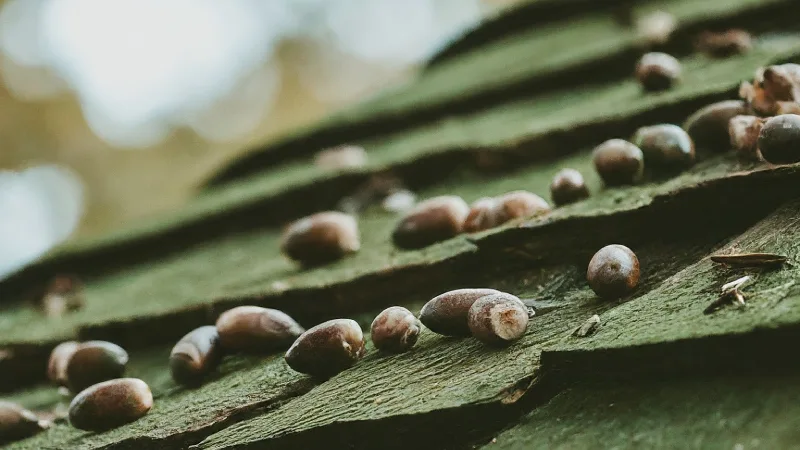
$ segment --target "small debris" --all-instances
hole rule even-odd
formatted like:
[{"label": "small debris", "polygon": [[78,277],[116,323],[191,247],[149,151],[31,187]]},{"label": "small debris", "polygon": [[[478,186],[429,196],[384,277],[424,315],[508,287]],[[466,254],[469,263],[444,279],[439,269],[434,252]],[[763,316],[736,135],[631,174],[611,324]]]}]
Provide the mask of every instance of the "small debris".
[{"label": "small debris", "polygon": [[388,212],[399,213],[409,210],[416,204],[416,197],[414,193],[406,189],[401,189],[385,197],[382,203],[383,209]]},{"label": "small debris", "polygon": [[83,291],[82,283],[77,278],[72,276],[61,275],[56,277],[51,281],[42,297],[38,299],[39,307],[42,313],[48,317],[60,317],[68,313],[76,311],[82,308],[84,304]]},{"label": "small debris", "polygon": [[720,255],[714,255],[710,257],[711,260],[718,263],[734,266],[747,267],[765,267],[781,265],[786,262],[788,258],[786,256],[767,253],[740,253],[742,254]]},{"label": "small debris", "polygon": [[323,169],[330,170],[335,170],[359,168],[365,166],[367,162],[367,155],[364,148],[356,145],[340,145],[340,146],[324,149],[316,154],[314,160],[315,165]]},{"label": "small debris", "polygon": [[573,336],[578,337],[584,337],[588,336],[592,334],[596,331],[599,326],[601,322],[599,315],[595,314],[588,319],[578,328],[573,332]]},{"label": "small debris", "polygon": [[378,405],[382,404],[384,401],[382,397],[377,397],[374,401],[375,404]]},{"label": "small debris", "polygon": [[711,314],[724,306],[731,303],[735,303],[741,307],[745,307],[745,302],[743,294],[736,288],[723,292],[720,297],[706,307],[703,312],[705,314]]},{"label": "small debris", "polygon": [[666,44],[677,27],[677,21],[673,15],[664,11],[656,11],[637,19],[636,24],[637,34],[644,44],[648,46],[661,45]]},{"label": "small debris", "polygon": [[745,276],[730,282],[722,286],[721,291],[723,293],[733,289],[740,289],[751,282],[752,280],[751,276]]}]

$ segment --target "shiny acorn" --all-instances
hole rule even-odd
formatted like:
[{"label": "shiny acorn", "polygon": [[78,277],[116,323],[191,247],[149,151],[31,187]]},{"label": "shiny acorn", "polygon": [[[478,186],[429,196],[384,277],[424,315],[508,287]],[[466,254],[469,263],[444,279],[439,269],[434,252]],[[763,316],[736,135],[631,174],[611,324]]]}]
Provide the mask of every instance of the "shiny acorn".
[{"label": "shiny acorn", "polygon": [[574,169],[566,168],[559,171],[554,177],[551,183],[550,188],[551,197],[554,203],[559,206],[576,202],[589,197],[589,191],[586,185],[583,177],[581,173]]},{"label": "shiny acorn", "polygon": [[77,351],[80,345],[77,341],[67,341],[59,344],[52,350],[49,358],[47,371],[48,379],[52,382],[60,386],[67,386],[67,364],[72,355]]},{"label": "shiny acorn", "polygon": [[594,292],[600,297],[606,299],[618,299],[631,293],[638,285],[640,274],[640,268],[638,258],[627,246],[615,244],[601,248],[592,258],[587,269],[587,281]]},{"label": "shiny acorn", "polygon": [[644,156],[645,162],[648,168],[661,168],[670,169],[683,168],[693,165],[695,161],[695,148],[690,136],[681,128],[672,124],[660,124],[638,128],[632,140],[633,144],[640,148]]},{"label": "shiny acorn", "polygon": [[304,333],[294,342],[285,355],[285,360],[292,369],[298,372],[321,378],[328,378],[352,366],[366,354],[364,335],[358,323],[349,319],[333,319],[313,327]]},{"label": "shiny acorn", "polygon": [[483,342],[494,345],[510,343],[521,338],[525,333],[529,320],[529,314],[527,308],[519,298],[510,294],[501,292],[481,297],[473,303],[468,312],[468,325],[472,336]]},{"label": "shiny acorn", "polygon": [[15,403],[4,401],[0,401],[0,445],[27,438],[32,436],[46,429],[50,425],[45,421],[40,419],[32,412]]},{"label": "shiny acorn", "polygon": [[636,66],[635,75],[645,91],[660,91],[670,89],[679,79],[681,75],[681,65],[679,61],[672,56],[665,53],[657,52],[652,52],[643,55]]},{"label": "shiny acorn", "polygon": [[431,198],[419,203],[405,214],[398,223],[392,234],[392,240],[397,247],[404,249],[416,249],[426,247],[435,243],[449,239],[461,233],[470,209],[464,200],[457,196],[448,195]]},{"label": "shiny acorn", "polygon": [[800,162],[800,115],[790,114],[785,114],[770,118],[764,124],[760,132],[758,139],[758,146],[764,159],[769,162],[775,164],[790,164]]},{"label": "shiny acorn", "polygon": [[279,310],[254,306],[239,306],[231,309],[221,314],[216,323],[216,327],[222,348],[230,352],[266,353],[287,347],[305,331],[293,318]]},{"label": "shiny acorn", "polygon": [[406,351],[413,347],[417,341],[421,330],[421,323],[410,310],[399,306],[394,306],[386,309],[379,314],[374,320],[371,325],[371,340],[377,349],[386,352],[398,353]]},{"label": "shiny acorn", "polygon": [[728,151],[730,147],[729,128],[729,120],[736,116],[753,114],[751,108],[744,102],[740,100],[727,100],[708,105],[693,113],[684,123],[682,127],[689,135],[698,149],[706,149],[716,151]]},{"label": "shiny acorn", "polygon": [[761,153],[758,147],[758,137],[766,119],[755,116],[745,115],[740,115],[732,118],[729,123],[729,132],[731,145],[733,149],[742,160],[757,161],[762,159]]},{"label": "shiny acorn", "polygon": [[111,379],[119,378],[124,375],[129,358],[127,352],[121,347],[113,343],[105,341],[88,341],[80,344],[67,362],[66,371],[66,377],[67,385],[72,392],[78,392],[94,384]]},{"label": "shiny acorn", "polygon": [[642,150],[638,147],[631,143],[621,139],[611,139],[601,144],[594,149],[593,154],[593,160],[596,171],[607,186],[617,186],[637,183],[642,177],[644,169],[644,156]]},{"label": "shiny acorn", "polygon": [[171,376],[176,383],[188,386],[194,386],[200,384],[205,377],[217,367],[223,356],[219,335],[215,326],[202,326],[190,332],[180,339],[171,352],[169,361]]},{"label": "shiny acorn", "polygon": [[106,381],[93,385],[82,391],[72,399],[69,409],[69,420],[72,426],[79,429],[91,431],[105,431],[135,421],[145,415],[153,407],[153,397],[149,386],[140,379],[132,378],[121,378]]},{"label": "shiny acorn", "polygon": [[360,247],[360,242],[358,226],[354,217],[344,213],[333,211],[328,211],[315,214],[298,220],[290,225],[282,235],[281,251],[290,258],[304,265],[314,266],[331,262],[358,251]]},{"label": "shiny acorn", "polygon": [[447,336],[470,336],[471,332],[468,323],[468,311],[475,301],[484,296],[502,293],[494,289],[478,288],[466,288],[446,292],[435,297],[426,303],[422,308],[419,315],[420,321],[428,328],[435,333]]}]

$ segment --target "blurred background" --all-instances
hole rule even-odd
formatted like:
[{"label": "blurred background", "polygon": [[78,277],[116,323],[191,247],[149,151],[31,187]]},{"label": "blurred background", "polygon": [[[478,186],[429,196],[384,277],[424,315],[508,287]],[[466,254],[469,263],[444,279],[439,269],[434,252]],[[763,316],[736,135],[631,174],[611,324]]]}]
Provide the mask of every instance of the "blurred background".
[{"label": "blurred background", "polygon": [[455,37],[513,0],[4,0],[0,9],[0,278],[68,237],[95,234],[187,202],[205,178],[232,158],[291,129],[413,78],[426,59]]}]

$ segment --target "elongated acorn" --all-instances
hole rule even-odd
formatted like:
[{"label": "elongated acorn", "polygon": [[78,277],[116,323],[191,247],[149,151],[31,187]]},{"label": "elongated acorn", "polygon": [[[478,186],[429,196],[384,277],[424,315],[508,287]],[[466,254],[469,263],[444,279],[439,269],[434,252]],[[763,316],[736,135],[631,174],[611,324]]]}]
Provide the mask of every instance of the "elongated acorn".
[{"label": "elongated acorn", "polygon": [[170,355],[170,370],[173,380],[180,384],[189,386],[198,385],[212,371],[217,367],[223,355],[219,335],[215,326],[202,326],[186,334],[173,348]]},{"label": "elongated acorn", "polygon": [[419,315],[420,321],[428,328],[435,333],[448,336],[470,336],[471,332],[468,323],[468,313],[471,306],[477,299],[490,294],[497,294],[501,291],[483,288],[465,288],[446,292],[435,297],[426,303],[422,308]]},{"label": "elongated acorn", "polygon": [[679,61],[669,54],[658,52],[651,52],[642,56],[637,65],[635,71],[636,77],[645,91],[661,91],[671,88],[678,81],[681,76],[681,65]]},{"label": "elongated acorn", "polygon": [[350,367],[365,355],[366,351],[363,332],[357,322],[349,319],[334,319],[312,327],[300,336],[289,349],[285,356],[286,363],[295,371],[322,378],[328,378]]},{"label": "elongated acorn", "polygon": [[132,378],[121,378],[106,381],[93,385],[82,391],[72,399],[69,409],[69,420],[72,426],[79,429],[93,431],[105,431],[134,421],[145,415],[153,407],[153,397],[149,386],[140,379]]},{"label": "elongated acorn", "polygon": [[302,264],[311,266],[328,263],[339,259],[348,254],[358,251],[360,247],[360,241],[358,227],[356,220],[353,216],[336,211],[320,212],[301,219],[288,226],[282,237],[281,251],[290,258]]},{"label": "elongated acorn", "polygon": [[723,58],[739,54],[745,53],[752,48],[752,37],[747,31],[739,29],[732,29],[721,32],[714,32],[708,31],[704,32],[699,35],[695,44],[696,49],[701,52],[713,57]]},{"label": "elongated acorn", "polygon": [[67,386],[67,364],[72,355],[76,352],[80,345],[77,341],[68,341],[58,344],[52,351],[48,363],[47,375],[49,380],[60,386]]},{"label": "elongated acorn", "polygon": [[626,246],[615,244],[601,248],[592,258],[587,269],[587,279],[591,288],[599,297],[607,299],[615,299],[623,297],[632,292],[638,284],[640,273],[639,261],[635,254]]},{"label": "elongated acorn", "polygon": [[586,185],[583,177],[581,173],[574,169],[566,168],[559,171],[554,177],[550,186],[551,198],[556,205],[563,205],[575,202],[589,197],[589,191]]},{"label": "elongated acorn", "polygon": [[524,335],[529,321],[529,315],[526,305],[518,298],[509,293],[500,293],[487,295],[480,298],[473,303],[468,313],[468,325],[472,336],[483,342],[496,345],[509,343],[519,339]]},{"label": "elongated acorn", "polygon": [[636,183],[641,179],[644,169],[644,158],[642,150],[633,144],[621,139],[611,139],[601,144],[594,149],[593,154],[593,160],[595,168],[597,172],[607,186],[617,186]]},{"label": "elongated acorn", "polygon": [[748,104],[740,100],[727,100],[708,105],[693,113],[684,123],[682,127],[693,140],[697,148],[718,151],[728,151],[730,147],[729,124],[730,119],[738,115],[750,115],[752,111]]},{"label": "elongated acorn", "polygon": [[758,148],[758,137],[765,121],[765,119],[756,116],[740,115],[732,118],[729,123],[729,130],[731,146],[740,158],[740,159],[752,161],[758,161],[762,159],[761,153]]},{"label": "elongated acorn", "polygon": [[405,249],[414,249],[426,247],[435,243],[449,239],[461,233],[470,208],[463,199],[457,196],[446,195],[432,198],[419,203],[404,215],[395,228],[392,234],[392,240],[397,247]]},{"label": "elongated acorn", "polygon": [[287,347],[304,332],[303,328],[288,315],[278,310],[253,306],[240,306],[229,310],[221,314],[216,323],[216,327],[222,347],[227,351],[232,352],[266,353]]},{"label": "elongated acorn", "polygon": [[764,124],[760,132],[758,139],[758,146],[765,160],[774,164],[790,164],[800,162],[800,115],[790,114],[785,114],[770,118]]},{"label": "elongated acorn", "polygon": [[639,147],[643,153],[645,162],[648,168],[681,169],[692,165],[695,161],[695,148],[690,136],[680,127],[670,124],[661,124],[657,125],[641,127],[636,132],[633,139],[633,144]]},{"label": "elongated acorn", "polygon": [[471,204],[469,213],[464,223],[464,231],[469,233],[476,232],[492,228],[500,225],[500,208],[497,199],[492,197],[482,197]]},{"label": "elongated acorn", "polygon": [[413,347],[417,341],[421,330],[421,323],[408,309],[397,306],[393,306],[382,311],[373,321],[371,327],[371,339],[376,348],[382,351],[397,353],[406,351]]},{"label": "elongated acorn", "polygon": [[80,344],[68,361],[66,370],[67,378],[67,385],[72,392],[78,392],[94,384],[111,379],[123,377],[129,358],[127,352],[119,346],[113,343],[105,341],[88,341]]},{"label": "elongated acorn", "polygon": [[42,431],[47,428],[49,424],[45,421],[41,420],[32,412],[15,403],[4,401],[0,401],[0,444],[5,444],[30,437]]}]

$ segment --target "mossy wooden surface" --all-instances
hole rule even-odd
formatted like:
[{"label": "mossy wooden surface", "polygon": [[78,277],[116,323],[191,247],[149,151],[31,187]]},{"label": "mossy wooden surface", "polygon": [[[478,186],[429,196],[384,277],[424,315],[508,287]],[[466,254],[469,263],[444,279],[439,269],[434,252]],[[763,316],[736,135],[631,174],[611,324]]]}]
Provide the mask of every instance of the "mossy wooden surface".
[{"label": "mossy wooden surface", "polygon": [[800,449],[800,378],[795,374],[765,374],[752,377],[734,376],[619,384],[581,384],[561,393],[523,419],[520,424],[496,436],[482,448],[487,450],[546,449],[558,450],[599,448],[616,449],[649,449],[658,448],[710,450],[751,449]]},{"label": "mossy wooden surface", "polygon": [[[800,289],[797,263],[776,271],[755,272],[720,268],[707,261],[710,254],[727,251],[770,251],[800,261],[799,165],[742,164],[731,155],[698,150],[698,164],[673,176],[652,173],[638,186],[604,189],[590,165],[591,147],[610,137],[627,137],[639,126],[663,122],[677,123],[708,102],[734,97],[738,83],[766,64],[799,59],[800,39],[786,32],[786,18],[758,22],[758,31],[780,31],[760,39],[751,53],[723,60],[683,55],[685,78],[675,89],[659,94],[643,94],[622,64],[587,85],[569,76],[570,70],[637,57],[632,32],[611,22],[611,13],[593,11],[546,27],[535,27],[434,67],[413,85],[334,118],[292,138],[310,153],[324,142],[357,140],[371,152],[367,168],[331,174],[279,155],[294,144],[280,143],[264,152],[277,155],[269,169],[202,194],[193,204],[172,216],[63,248],[31,270],[45,276],[72,268],[87,281],[85,309],[61,319],[45,319],[32,306],[11,295],[0,306],[0,387],[6,390],[42,379],[49,348],[66,338],[102,338],[118,342],[132,351],[130,375],[143,378],[154,389],[156,407],[141,420],[105,433],[84,433],[64,423],[11,447],[26,449],[213,448],[408,448],[468,448],[483,444],[522,448],[539,445],[540,434],[549,433],[551,447],[621,446],[711,448],[753,442],[755,430],[765,430],[762,442],[773,448],[796,442],[795,400],[798,364],[787,344],[800,339]],[[369,345],[368,357],[330,380],[315,380],[290,371],[279,354],[262,357],[230,356],[205,386],[190,390],[177,387],[168,376],[167,355],[176,338],[195,326],[212,323],[222,310],[245,303],[281,308],[308,326],[332,317],[355,317],[364,329],[383,307],[399,303],[415,311],[433,295],[465,285],[494,287],[552,306],[534,317],[524,339],[510,346],[492,349],[472,339],[449,339],[426,331],[410,353],[386,357]],[[375,174],[389,172],[405,180],[421,198],[454,193],[469,201],[522,188],[546,197],[551,177],[562,167],[574,167],[584,173],[593,196],[549,214],[473,235],[464,235],[420,251],[398,252],[388,240],[397,217],[374,206],[361,215],[362,251],[329,266],[303,270],[279,256],[279,225],[301,215],[329,208]],[[785,0],[665,1],[644,3],[637,12],[664,8],[679,17],[682,41],[705,26],[745,24],[792,4]],[[643,270],[640,285],[628,299],[600,302],[585,283],[585,267],[592,254],[608,242],[629,245],[639,256]],[[701,313],[722,284],[745,273],[756,275],[746,309],[728,307],[708,316]],[[61,399],[53,386],[32,386],[9,393],[7,397],[39,411],[51,410]],[[738,425],[760,410],[760,418],[725,436],[703,412],[723,414]],[[593,314],[602,317],[596,334],[578,339],[571,332]],[[687,417],[678,417],[673,397],[697,408]],[[558,84],[527,88],[524,82],[563,77]],[[636,403],[651,396],[664,411]],[[620,397],[623,408],[600,407]],[[780,369],[789,375],[767,379],[766,374]],[[588,415],[575,410],[595,405]]]}]

